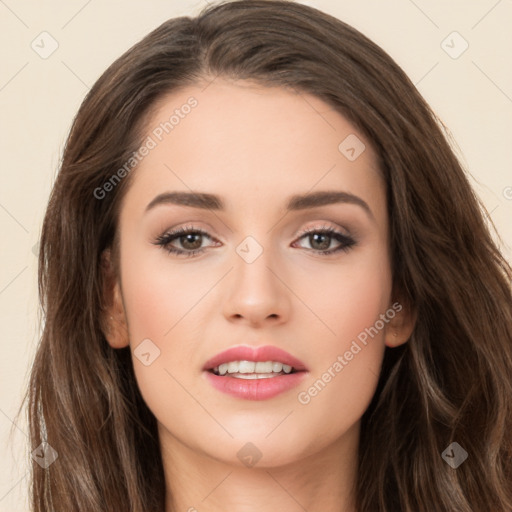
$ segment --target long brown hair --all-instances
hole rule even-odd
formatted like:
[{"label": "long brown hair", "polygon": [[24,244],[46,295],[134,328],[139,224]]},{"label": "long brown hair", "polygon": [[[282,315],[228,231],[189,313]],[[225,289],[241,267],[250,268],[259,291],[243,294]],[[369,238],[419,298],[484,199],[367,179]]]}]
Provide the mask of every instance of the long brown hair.
[{"label": "long brown hair", "polygon": [[[27,391],[31,450],[46,440],[59,456],[46,470],[32,461],[31,503],[34,511],[102,511],[163,512],[166,493],[156,421],[139,394],[132,368],[130,348],[113,350],[105,340],[101,319],[103,312],[101,255],[115,240],[120,203],[136,168],[101,199],[94,195],[129,159],[141,144],[145,119],[157,100],[170,92],[220,76],[254,81],[314,95],[335,108],[363,133],[375,149],[386,184],[392,255],[393,294],[414,310],[418,320],[407,344],[386,351],[377,391],[362,419],[358,467],[357,507],[360,512],[491,512],[512,511],[512,270],[490,235],[492,224],[449,145],[443,126],[399,66],[378,46],[344,22],[305,5],[276,0],[241,0],[209,6],[195,18],[183,17],[168,20],[114,62],[97,81],[81,105],[70,132],[43,223],[39,259],[39,290],[45,323]],[[440,455],[454,441],[468,452],[468,459],[455,470]]]}]

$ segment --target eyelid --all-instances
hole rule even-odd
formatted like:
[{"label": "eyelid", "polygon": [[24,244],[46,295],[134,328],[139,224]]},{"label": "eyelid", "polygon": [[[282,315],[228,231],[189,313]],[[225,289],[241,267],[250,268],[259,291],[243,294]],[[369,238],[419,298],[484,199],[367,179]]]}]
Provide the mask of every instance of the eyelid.
[{"label": "eyelid", "polygon": [[322,225],[309,225],[302,229],[297,232],[295,236],[302,236],[311,232],[334,230],[334,231],[341,232],[342,229],[346,233],[339,233],[350,238],[351,234],[348,229],[341,227],[337,225],[332,225],[335,223],[327,223],[324,220]]}]

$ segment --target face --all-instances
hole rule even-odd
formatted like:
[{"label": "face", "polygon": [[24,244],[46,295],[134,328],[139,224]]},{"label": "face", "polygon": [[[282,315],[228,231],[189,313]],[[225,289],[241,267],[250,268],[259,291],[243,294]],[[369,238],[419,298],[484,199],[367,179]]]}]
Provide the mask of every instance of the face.
[{"label": "face", "polygon": [[[158,421],[162,445],[170,451],[185,446],[195,454],[240,465],[245,454],[260,456],[259,467],[284,465],[336,446],[355,443],[361,417],[375,392],[385,345],[398,344],[404,336],[400,330],[393,331],[401,306],[393,306],[385,189],[370,142],[343,117],[318,98],[277,88],[267,88],[244,81],[229,82],[217,79],[207,87],[191,87],[167,96],[158,104],[147,126],[144,156],[135,171],[120,210],[120,279],[117,284],[116,321],[126,326],[126,337],[120,328],[108,339],[115,348],[130,344],[137,382],[143,397]],[[286,352],[260,352],[260,360],[295,363],[289,375],[279,368],[270,376],[268,366],[248,367],[247,371],[267,374],[243,379],[243,367],[231,366],[235,376],[220,376],[204,369],[208,361],[229,348],[245,346],[250,349],[216,361],[250,360],[253,348],[272,346]],[[217,196],[197,202],[169,193],[193,193]],[[313,201],[308,195],[329,192]]]}]

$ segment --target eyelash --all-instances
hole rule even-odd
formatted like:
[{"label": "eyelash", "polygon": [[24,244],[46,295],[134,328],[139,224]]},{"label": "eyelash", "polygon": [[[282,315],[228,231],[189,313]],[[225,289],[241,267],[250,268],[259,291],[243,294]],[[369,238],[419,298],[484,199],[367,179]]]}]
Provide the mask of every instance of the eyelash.
[{"label": "eyelash", "polygon": [[[201,248],[187,251],[175,248],[170,245],[172,241],[188,234],[199,234],[213,240],[207,233],[201,229],[194,228],[192,225],[185,227],[181,227],[175,230],[160,235],[153,243],[161,247],[169,253],[185,257],[190,257],[203,252],[205,248]],[[311,234],[326,234],[343,244],[335,249],[324,250],[306,249],[322,255],[330,255],[341,251],[348,252],[357,242],[351,237],[339,232],[331,227],[327,226],[320,228],[308,228],[301,233],[299,240]]]}]

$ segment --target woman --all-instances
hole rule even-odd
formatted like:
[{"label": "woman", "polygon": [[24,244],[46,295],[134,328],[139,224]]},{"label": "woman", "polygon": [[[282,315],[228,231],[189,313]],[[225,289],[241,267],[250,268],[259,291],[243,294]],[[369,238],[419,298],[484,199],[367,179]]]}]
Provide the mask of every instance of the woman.
[{"label": "woman", "polygon": [[207,7],[198,17],[170,19],[125,53],[101,76],[84,101],[73,124],[43,224],[39,265],[40,291],[45,313],[44,331],[32,372],[28,398],[32,445],[47,464],[33,463],[32,505],[35,511],[321,510],[358,511],[503,511],[512,509],[512,330],[510,268],[493,242],[476,198],[432,111],[397,64],[375,44],[346,24],[313,8],[284,1],[241,1]]}]

